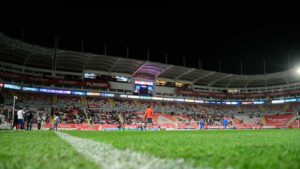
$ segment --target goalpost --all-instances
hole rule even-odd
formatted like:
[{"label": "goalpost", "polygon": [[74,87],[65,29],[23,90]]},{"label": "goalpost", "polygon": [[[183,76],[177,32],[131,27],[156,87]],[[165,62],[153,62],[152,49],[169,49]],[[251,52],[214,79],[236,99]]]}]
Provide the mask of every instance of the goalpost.
[{"label": "goalpost", "polygon": [[[17,96],[13,96],[13,102],[12,115],[11,129],[12,131],[14,126],[14,122],[15,118],[14,120],[15,105],[15,101],[17,98]],[[16,126],[17,128],[17,124],[15,124]]]}]

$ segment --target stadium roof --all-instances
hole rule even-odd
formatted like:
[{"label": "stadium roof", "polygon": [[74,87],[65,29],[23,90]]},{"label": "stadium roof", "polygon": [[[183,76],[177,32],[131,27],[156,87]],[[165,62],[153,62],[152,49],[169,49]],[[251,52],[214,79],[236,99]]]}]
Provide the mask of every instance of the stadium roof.
[{"label": "stadium roof", "polygon": [[121,58],[123,57],[114,57],[90,53],[84,53],[80,52],[57,49],[55,60],[54,58],[55,48],[48,48],[26,43],[20,40],[11,38],[1,33],[0,34],[0,61],[26,66],[48,69],[53,69],[74,72],[83,72],[87,70],[98,71],[108,75],[111,74],[118,74],[127,75],[131,77],[148,77],[176,82],[181,82],[204,86],[221,87],[235,88],[254,87],[269,86],[289,84],[300,81],[300,75],[296,74],[294,69],[263,75],[239,75],[198,69],[160,63],[140,60]]}]

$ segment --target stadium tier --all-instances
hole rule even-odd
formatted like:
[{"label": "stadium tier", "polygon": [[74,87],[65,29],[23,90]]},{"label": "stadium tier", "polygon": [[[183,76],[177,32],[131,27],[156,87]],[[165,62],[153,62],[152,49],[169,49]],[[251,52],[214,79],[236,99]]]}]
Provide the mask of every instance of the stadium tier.
[{"label": "stadium tier", "polygon": [[14,96],[17,97],[16,108],[23,106],[34,112],[35,119],[38,114],[47,116],[47,122],[51,122],[54,114],[59,114],[61,121],[60,127],[78,129],[91,129],[87,122],[91,120],[94,125],[93,129],[117,128],[121,123],[130,128],[136,128],[145,122],[144,113],[148,105],[152,106],[155,113],[153,119],[154,127],[179,129],[188,128],[199,128],[199,120],[203,118],[207,128],[220,128],[223,124],[224,117],[228,119],[231,128],[292,127],[299,127],[299,120],[298,116],[300,101],[300,76],[294,69],[263,75],[236,75],[160,63],[94,54],[56,49],[54,55],[54,50],[19,41],[0,33],[0,66],[1,116],[2,122],[10,123],[13,106]]},{"label": "stadium tier", "polygon": [[[16,105],[29,108],[33,112],[35,117],[33,122],[36,122],[37,115],[47,115],[47,122],[50,122],[51,115],[55,113],[59,114],[62,123],[59,127],[78,129],[117,129],[120,122],[129,128],[138,128],[144,121],[144,111],[148,105],[152,105],[154,112],[153,121],[156,127],[175,129],[199,128],[199,121],[203,117],[207,128],[222,128],[224,117],[228,119],[231,127],[238,128],[285,127],[297,127],[299,107],[300,103],[296,102],[292,103],[257,105],[221,105],[193,103],[145,100],[141,100],[124,98],[106,98],[98,96],[81,96],[61,94],[55,94],[28,92],[3,89],[1,93],[4,100],[4,104],[0,113],[5,116],[5,121],[10,122],[10,115],[12,111],[12,106],[13,96],[17,96]],[[94,125],[92,128],[87,123],[91,117]],[[49,123],[47,127],[51,126]]]}]

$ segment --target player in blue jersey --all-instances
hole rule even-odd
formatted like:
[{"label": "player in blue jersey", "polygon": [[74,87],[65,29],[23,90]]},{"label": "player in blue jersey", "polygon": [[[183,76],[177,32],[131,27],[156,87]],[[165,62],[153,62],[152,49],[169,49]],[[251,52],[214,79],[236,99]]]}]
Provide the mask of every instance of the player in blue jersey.
[{"label": "player in blue jersey", "polygon": [[226,129],[228,124],[228,120],[224,117],[223,123],[224,127],[224,129]]},{"label": "player in blue jersey", "polygon": [[204,128],[204,124],[205,126],[203,117],[201,117],[200,122],[199,126],[200,124],[200,130],[203,130]]}]

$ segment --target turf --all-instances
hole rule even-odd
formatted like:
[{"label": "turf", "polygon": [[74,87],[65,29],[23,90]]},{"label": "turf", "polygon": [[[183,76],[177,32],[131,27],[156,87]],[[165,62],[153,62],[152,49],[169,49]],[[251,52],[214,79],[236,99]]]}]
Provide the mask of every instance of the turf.
[{"label": "turf", "polygon": [[258,130],[236,131],[185,131],[169,132],[165,131],[153,132],[125,132],[127,131],[116,132],[68,131],[69,134],[80,137],[92,139],[101,142],[110,144],[119,149],[129,149],[154,155],[161,158],[174,159],[183,158],[188,163],[200,168],[204,167],[209,168],[223,169],[227,168],[246,169],[300,169],[300,130],[292,129],[284,130]]},{"label": "turf", "polygon": [[94,163],[89,160],[85,159],[82,155],[78,153],[66,142],[60,139],[54,132],[46,131],[12,131],[14,132],[6,131],[0,131],[0,169],[80,169],[84,168],[93,169],[99,168]]}]

